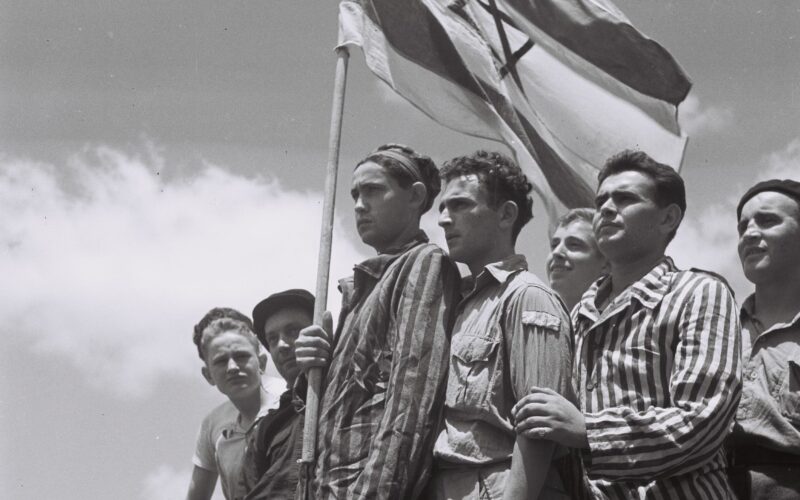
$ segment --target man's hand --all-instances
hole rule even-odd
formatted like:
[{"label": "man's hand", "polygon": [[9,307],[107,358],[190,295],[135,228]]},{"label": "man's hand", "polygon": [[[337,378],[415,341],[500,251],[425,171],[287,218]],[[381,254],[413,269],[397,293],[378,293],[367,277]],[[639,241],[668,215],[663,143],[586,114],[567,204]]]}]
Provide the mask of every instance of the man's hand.
[{"label": "man's hand", "polygon": [[518,401],[512,410],[516,424],[515,428],[517,433],[531,439],[547,439],[572,448],[589,448],[586,431],[585,420],[583,413],[565,398],[551,389],[533,387],[530,393]]},{"label": "man's hand", "polygon": [[332,314],[327,310],[323,315],[323,326],[313,325],[305,328],[301,330],[295,342],[295,355],[297,364],[300,369],[304,371],[317,367],[325,367],[329,365],[331,354],[331,337],[330,333],[332,330]]}]

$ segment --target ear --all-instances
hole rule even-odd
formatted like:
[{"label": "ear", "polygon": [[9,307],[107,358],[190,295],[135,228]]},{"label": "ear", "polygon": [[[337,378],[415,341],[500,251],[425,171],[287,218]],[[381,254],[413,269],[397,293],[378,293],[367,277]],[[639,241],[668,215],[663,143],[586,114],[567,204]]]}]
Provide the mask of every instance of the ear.
[{"label": "ear", "polygon": [[422,182],[417,181],[413,183],[410,187],[411,195],[410,202],[419,208],[420,212],[421,212],[426,200],[427,196],[427,190],[425,186]]},{"label": "ear", "polygon": [[670,204],[670,205],[662,209],[662,217],[660,225],[661,232],[666,235],[676,231],[682,220],[682,213],[680,208],[675,204]]},{"label": "ear", "polygon": [[505,229],[506,228],[511,229],[513,226],[519,214],[519,208],[515,202],[508,200],[501,204],[497,212],[500,214],[500,226]]},{"label": "ear", "polygon": [[267,355],[261,349],[258,356],[260,372],[264,373],[265,370],[267,365]]},{"label": "ear", "polygon": [[201,372],[203,376],[211,386],[216,386],[215,382],[211,376],[210,372],[207,367],[208,366],[203,366],[201,370]]}]

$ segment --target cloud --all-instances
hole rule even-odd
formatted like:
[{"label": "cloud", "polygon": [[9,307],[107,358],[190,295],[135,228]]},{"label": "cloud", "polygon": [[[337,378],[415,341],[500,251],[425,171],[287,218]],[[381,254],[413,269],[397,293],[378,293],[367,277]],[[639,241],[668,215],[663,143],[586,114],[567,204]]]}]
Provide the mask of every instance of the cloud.
[{"label": "cloud", "polygon": [[727,107],[722,107],[710,105],[704,105],[696,95],[691,93],[679,107],[679,116],[680,122],[686,133],[691,136],[696,136],[720,131],[725,129],[733,123],[734,114],[733,110]]},{"label": "cloud", "polygon": [[752,284],[747,281],[742,272],[737,252],[738,235],[736,230],[735,209],[741,196],[747,188],[759,181],[771,178],[789,178],[800,180],[800,139],[795,139],[779,151],[766,155],[753,170],[751,181],[737,189],[722,203],[709,206],[698,214],[689,211],[668,252],[680,267],[696,267],[718,273],[726,277],[735,291],[740,302],[752,289]]},{"label": "cloud", "polygon": [[[187,492],[191,474],[191,469],[182,469],[178,470],[166,464],[162,464],[156,469],[149,473],[144,479],[142,492],[140,496],[143,500],[172,500],[181,498],[185,498]],[[221,490],[218,484],[211,500],[224,500]]]},{"label": "cloud", "polygon": [[[0,322],[14,327],[18,336],[32,339],[36,350],[63,356],[84,372],[90,384],[123,397],[146,395],[163,376],[195,376],[200,363],[190,339],[192,326],[212,306],[227,305],[246,312],[267,293],[290,287],[314,288],[322,196],[314,191],[301,192],[284,189],[276,179],[239,177],[213,165],[204,165],[184,177],[166,180],[169,167],[153,147],[139,157],[102,146],[75,153],[63,166],[0,156],[0,300]],[[348,240],[335,239],[331,276],[345,275],[362,255]],[[329,303],[335,304],[336,291],[331,291]],[[335,235],[343,234],[338,220]]]}]

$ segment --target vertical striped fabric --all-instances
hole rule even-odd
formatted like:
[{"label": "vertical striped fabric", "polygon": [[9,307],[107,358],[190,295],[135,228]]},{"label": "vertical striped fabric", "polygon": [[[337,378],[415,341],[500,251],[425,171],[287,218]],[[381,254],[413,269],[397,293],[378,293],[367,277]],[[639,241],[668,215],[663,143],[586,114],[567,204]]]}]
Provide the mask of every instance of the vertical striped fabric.
[{"label": "vertical striped fabric", "polygon": [[343,0],[340,5],[340,44],[361,47],[372,72],[432,119],[461,132],[505,143],[510,147],[552,216],[565,208],[592,206],[597,172],[608,157],[626,148],[645,150],[658,161],[679,169],[686,142],[677,121],[677,107],[691,87],[688,79],[666,50],[640,33],[607,1],[483,0]]},{"label": "vertical striped fabric", "polygon": [[595,297],[604,295],[611,286],[608,278],[601,279],[588,290],[573,313],[576,332],[576,360],[574,373],[581,407],[585,414],[590,451],[583,453],[584,465],[595,493],[600,497],[642,499],[710,499],[733,498],[727,479],[722,443],[731,428],[740,393],[740,326],[733,298],[725,284],[708,274],[690,271],[678,271],[670,259],[666,258],[648,274],[617,297],[600,313],[595,306]]},{"label": "vertical striped fabric", "polygon": [[459,294],[460,277],[457,269],[438,246],[424,242],[428,239],[423,235],[396,254],[383,254],[356,265],[353,282],[343,281],[344,300],[331,363],[326,377],[319,418],[318,456],[311,499],[413,499],[418,497],[429,476],[434,442],[443,409],[449,347],[448,336]]}]

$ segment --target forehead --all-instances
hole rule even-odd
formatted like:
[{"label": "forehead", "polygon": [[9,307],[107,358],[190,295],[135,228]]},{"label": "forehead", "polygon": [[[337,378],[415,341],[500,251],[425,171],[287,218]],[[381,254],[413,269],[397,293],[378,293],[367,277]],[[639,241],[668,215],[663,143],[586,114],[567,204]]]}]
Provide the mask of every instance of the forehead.
[{"label": "forehead", "polygon": [[798,216],[800,213],[800,206],[797,201],[789,196],[779,192],[773,191],[766,191],[757,194],[747,201],[742,208],[742,218],[746,218],[755,213],[762,212],[768,212],[777,213],[785,215]]},{"label": "forehead", "polygon": [[270,315],[264,322],[264,331],[267,332],[281,328],[286,325],[291,324],[298,324],[304,327],[312,324],[312,315],[305,309],[298,307],[287,307],[279,310]]},{"label": "forehead", "polygon": [[[206,353],[209,358],[213,357],[218,354],[230,351],[250,350],[255,353],[255,347],[250,337],[235,329],[227,330],[205,340],[206,344]],[[204,333],[204,337],[208,334]]]},{"label": "forehead", "polygon": [[650,176],[638,171],[629,170],[610,175],[606,178],[598,188],[598,194],[612,193],[618,191],[635,192],[646,196],[650,199],[654,199],[655,189],[655,182]]},{"label": "forehead", "polygon": [[353,187],[363,184],[384,184],[398,187],[395,180],[387,172],[383,167],[376,163],[371,161],[368,161],[358,166],[353,173],[352,182]]},{"label": "forehead", "polygon": [[478,201],[486,201],[486,195],[485,190],[479,178],[476,174],[468,174],[456,177],[446,181],[443,187],[442,194],[443,200],[459,198],[466,198]]},{"label": "forehead", "polygon": [[578,238],[584,241],[590,241],[594,240],[593,228],[591,223],[582,219],[576,219],[564,225],[560,225],[553,234],[553,238],[562,239],[569,237],[573,237]]}]

